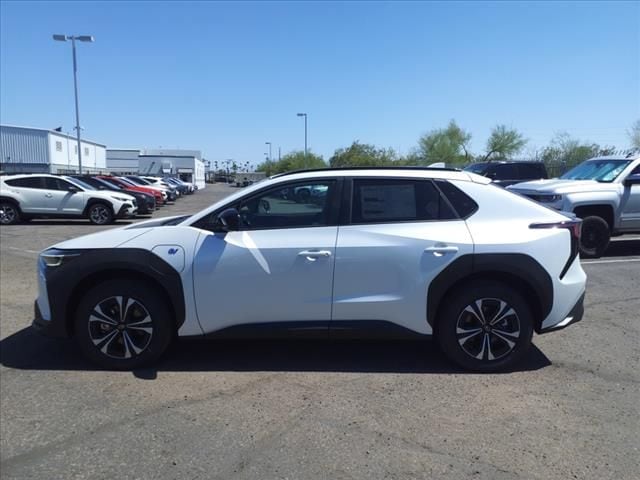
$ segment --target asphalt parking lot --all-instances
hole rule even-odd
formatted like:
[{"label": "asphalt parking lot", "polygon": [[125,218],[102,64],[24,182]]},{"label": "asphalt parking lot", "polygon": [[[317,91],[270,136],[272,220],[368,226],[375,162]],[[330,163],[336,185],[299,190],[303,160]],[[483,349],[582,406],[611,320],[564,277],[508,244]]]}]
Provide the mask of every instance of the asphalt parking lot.
[{"label": "asphalt parking lot", "polygon": [[[53,243],[109,227],[96,227],[85,221],[43,220],[0,229],[0,474],[1,478],[68,479],[134,478],[157,479],[402,479],[406,478],[497,479],[639,479],[640,394],[640,236],[615,239],[604,258],[582,262],[589,277],[584,321],[554,334],[533,337],[535,346],[526,362],[510,373],[491,375],[467,374],[450,365],[432,344],[415,342],[322,343],[302,342],[179,342],[156,368],[133,372],[97,371],[80,356],[72,342],[46,339],[30,330],[36,289],[36,253]],[[225,185],[214,185],[157,212],[154,217],[194,212],[236,190]]]}]

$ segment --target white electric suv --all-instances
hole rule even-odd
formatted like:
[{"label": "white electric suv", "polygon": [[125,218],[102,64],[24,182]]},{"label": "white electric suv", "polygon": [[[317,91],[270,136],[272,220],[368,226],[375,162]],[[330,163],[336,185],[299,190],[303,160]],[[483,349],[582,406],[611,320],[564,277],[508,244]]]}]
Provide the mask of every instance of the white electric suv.
[{"label": "white electric suv", "polygon": [[43,174],[0,176],[0,224],[8,225],[35,218],[88,218],[91,223],[102,225],[110,223],[116,219],[135,216],[138,209],[136,199],[132,196],[123,192],[115,192],[99,190],[79,180],[68,177]]},{"label": "white electric suv", "polygon": [[[330,338],[377,336],[383,338],[435,336],[446,355],[465,368],[486,372],[508,368],[526,353],[534,334],[557,330],[582,319],[586,277],[578,257],[580,222],[495,186],[486,178],[462,171],[410,168],[312,170],[278,175],[240,191],[194,215],[148,221],[63,242],[42,252],[39,259],[39,295],[36,301],[34,326],[52,336],[74,336],[85,355],[105,368],[130,369],[157,360],[175,337],[259,337],[289,335]],[[294,195],[305,188],[316,195]]]}]

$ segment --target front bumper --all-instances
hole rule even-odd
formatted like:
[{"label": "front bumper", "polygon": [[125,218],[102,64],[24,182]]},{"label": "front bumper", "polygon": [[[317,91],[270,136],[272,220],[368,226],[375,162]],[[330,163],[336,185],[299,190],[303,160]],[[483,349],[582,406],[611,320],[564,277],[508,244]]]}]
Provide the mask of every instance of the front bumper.
[{"label": "front bumper", "polygon": [[48,337],[57,338],[66,338],[70,336],[66,326],[63,322],[44,319],[39,307],[37,300],[34,304],[34,319],[31,326],[40,333]]},{"label": "front bumper", "polygon": [[124,203],[121,207],[117,213],[115,218],[127,218],[135,216],[138,210],[137,206],[132,205],[128,203]]},{"label": "front bumper", "polygon": [[567,316],[561,321],[555,325],[541,330],[537,333],[541,334],[559,330],[563,329],[569,326],[582,320],[584,313],[584,304],[585,292],[580,297]]}]

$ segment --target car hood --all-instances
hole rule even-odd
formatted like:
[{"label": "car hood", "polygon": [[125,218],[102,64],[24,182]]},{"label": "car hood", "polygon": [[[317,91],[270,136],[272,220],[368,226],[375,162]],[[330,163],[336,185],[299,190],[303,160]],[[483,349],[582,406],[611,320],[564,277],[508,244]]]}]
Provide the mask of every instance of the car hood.
[{"label": "car hood", "polygon": [[122,246],[135,238],[139,237],[148,233],[157,228],[162,228],[165,224],[178,219],[186,219],[188,216],[181,215],[149,220],[118,228],[111,229],[75,238],[61,242],[50,247],[48,249],[52,248],[64,250],[91,249],[99,249],[114,248]]},{"label": "car hood", "polygon": [[99,197],[117,200],[117,198],[125,198],[130,201],[134,201],[135,197],[129,193],[123,192],[105,191],[99,190],[88,192],[93,196],[97,196]]},{"label": "car hood", "polygon": [[519,193],[532,192],[544,194],[544,193],[553,194],[564,194],[576,192],[597,191],[611,191],[616,189],[615,184],[598,182],[594,180],[576,180],[554,179],[540,180],[519,183],[506,188],[509,190],[514,191]]}]

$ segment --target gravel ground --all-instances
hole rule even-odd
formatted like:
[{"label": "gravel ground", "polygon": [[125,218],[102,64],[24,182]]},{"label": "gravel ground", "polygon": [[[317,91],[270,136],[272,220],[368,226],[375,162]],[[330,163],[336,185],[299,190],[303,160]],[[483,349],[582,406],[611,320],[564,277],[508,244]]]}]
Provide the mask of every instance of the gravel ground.
[{"label": "gravel ground", "polygon": [[[640,479],[638,463],[640,428],[640,238],[618,238],[602,260],[584,262],[589,281],[584,321],[555,334],[534,337],[535,346],[526,362],[510,373],[491,375],[467,374],[450,365],[430,342],[179,342],[156,368],[127,373],[98,371],[81,359],[72,342],[46,339],[30,330],[36,287],[35,259],[38,251],[55,242],[102,229],[81,221],[34,221],[26,225],[2,227],[0,234],[0,472],[2,478],[100,479],[107,478],[184,479],[376,479],[440,478],[461,479]],[[155,216],[194,212],[236,189],[216,184],[157,212]]]}]

